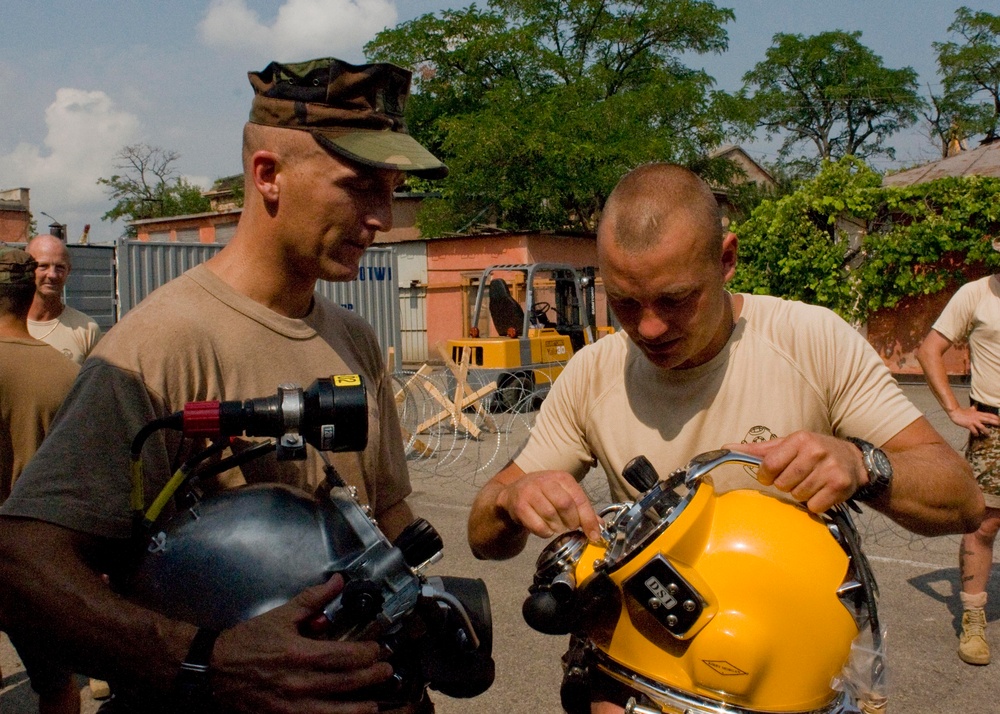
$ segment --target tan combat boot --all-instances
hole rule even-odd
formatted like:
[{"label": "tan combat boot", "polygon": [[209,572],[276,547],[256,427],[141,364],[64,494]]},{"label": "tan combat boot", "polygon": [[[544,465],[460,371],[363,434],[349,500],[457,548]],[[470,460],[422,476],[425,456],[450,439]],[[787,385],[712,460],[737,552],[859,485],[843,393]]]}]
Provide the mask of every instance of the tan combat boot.
[{"label": "tan combat boot", "polygon": [[960,659],[967,663],[977,665],[986,665],[990,663],[990,649],[985,637],[986,618],[984,609],[980,608],[964,610],[962,620],[962,630],[958,650]]}]

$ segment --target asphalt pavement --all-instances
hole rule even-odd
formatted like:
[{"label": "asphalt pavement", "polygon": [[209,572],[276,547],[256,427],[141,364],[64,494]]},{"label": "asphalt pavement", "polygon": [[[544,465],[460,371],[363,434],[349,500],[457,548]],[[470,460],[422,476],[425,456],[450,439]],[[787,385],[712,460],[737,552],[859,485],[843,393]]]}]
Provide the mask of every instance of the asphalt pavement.
[{"label": "asphalt pavement", "polygon": [[[981,668],[963,664],[955,654],[961,614],[958,598],[957,537],[923,538],[909,533],[875,513],[866,511],[858,520],[867,553],[875,571],[881,593],[880,614],[888,630],[890,712],[913,714],[936,714],[940,712],[1000,712],[1000,574],[995,570],[989,584],[988,626],[987,635],[996,655],[994,663]],[[541,635],[525,625],[520,612],[543,541],[531,538],[524,554],[505,562],[479,562],[472,557],[465,542],[466,517],[477,488],[490,475],[458,460],[444,468],[413,461],[414,510],[433,524],[445,540],[444,558],[433,571],[440,574],[480,577],[487,583],[492,603],[497,680],[489,692],[468,701],[435,695],[438,714],[559,714],[560,657],[565,647],[564,638]],[[0,642],[0,662],[4,677],[0,698],[0,714],[30,714],[38,709],[16,656],[5,637]],[[908,395],[957,449],[963,446],[965,435],[944,416],[925,385],[903,385]],[[84,679],[80,679],[83,714],[97,711]],[[490,470],[502,467],[507,455],[490,452]],[[967,389],[957,388],[960,398],[966,398]]]}]

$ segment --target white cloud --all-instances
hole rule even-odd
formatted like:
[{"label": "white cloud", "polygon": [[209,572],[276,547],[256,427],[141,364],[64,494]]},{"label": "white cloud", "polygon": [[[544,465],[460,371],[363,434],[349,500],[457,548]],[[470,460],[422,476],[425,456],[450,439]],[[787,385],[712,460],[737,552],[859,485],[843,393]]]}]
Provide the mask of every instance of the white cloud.
[{"label": "white cloud", "polygon": [[181,177],[190,184],[198,186],[204,190],[210,190],[214,183],[214,179],[207,176],[201,175],[185,174]]},{"label": "white cloud", "polygon": [[326,56],[360,57],[362,45],[386,27],[394,26],[397,18],[395,3],[390,0],[287,0],[281,5],[273,22],[266,24],[255,11],[248,7],[245,0],[213,0],[199,27],[200,36],[206,44],[222,49],[244,53],[250,47],[270,50],[269,55],[288,62]]},{"label": "white cloud", "polygon": [[139,120],[135,115],[117,108],[109,96],[101,91],[87,91],[71,88],[62,88],[57,91],[55,100],[45,111],[46,134],[42,146],[21,142],[7,155],[0,155],[0,172],[6,182],[30,188],[32,211],[92,214],[105,197],[102,188],[95,183],[99,177],[111,175],[113,155],[123,146],[135,141],[139,131]]}]

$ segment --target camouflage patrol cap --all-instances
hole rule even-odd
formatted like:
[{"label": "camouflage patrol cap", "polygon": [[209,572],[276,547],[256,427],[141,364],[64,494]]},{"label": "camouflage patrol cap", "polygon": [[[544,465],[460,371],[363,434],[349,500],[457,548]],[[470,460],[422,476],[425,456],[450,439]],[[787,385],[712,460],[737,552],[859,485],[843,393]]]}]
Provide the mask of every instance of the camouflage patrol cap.
[{"label": "camouflage patrol cap", "polygon": [[10,246],[0,245],[0,285],[35,285],[35,270],[38,264],[27,252]]},{"label": "camouflage patrol cap", "polygon": [[407,133],[403,117],[404,106],[410,90],[411,72],[390,63],[355,65],[333,58],[325,58],[286,64],[272,62],[262,71],[248,73],[255,93],[249,121],[256,124],[309,131],[324,148],[351,160],[379,168],[397,169],[426,178],[443,178],[447,173],[447,167]]}]

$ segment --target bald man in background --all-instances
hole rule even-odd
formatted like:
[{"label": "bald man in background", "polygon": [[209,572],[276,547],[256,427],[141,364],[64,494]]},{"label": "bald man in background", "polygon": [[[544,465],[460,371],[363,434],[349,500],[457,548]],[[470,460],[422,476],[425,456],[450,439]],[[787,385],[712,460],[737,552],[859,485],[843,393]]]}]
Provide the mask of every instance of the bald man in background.
[{"label": "bald man in background", "polygon": [[52,346],[80,366],[101,338],[101,329],[93,319],[63,302],[64,287],[72,267],[69,252],[63,241],[51,235],[38,235],[28,243],[26,250],[38,264],[36,271],[36,291],[28,317],[28,329],[31,336]]}]

